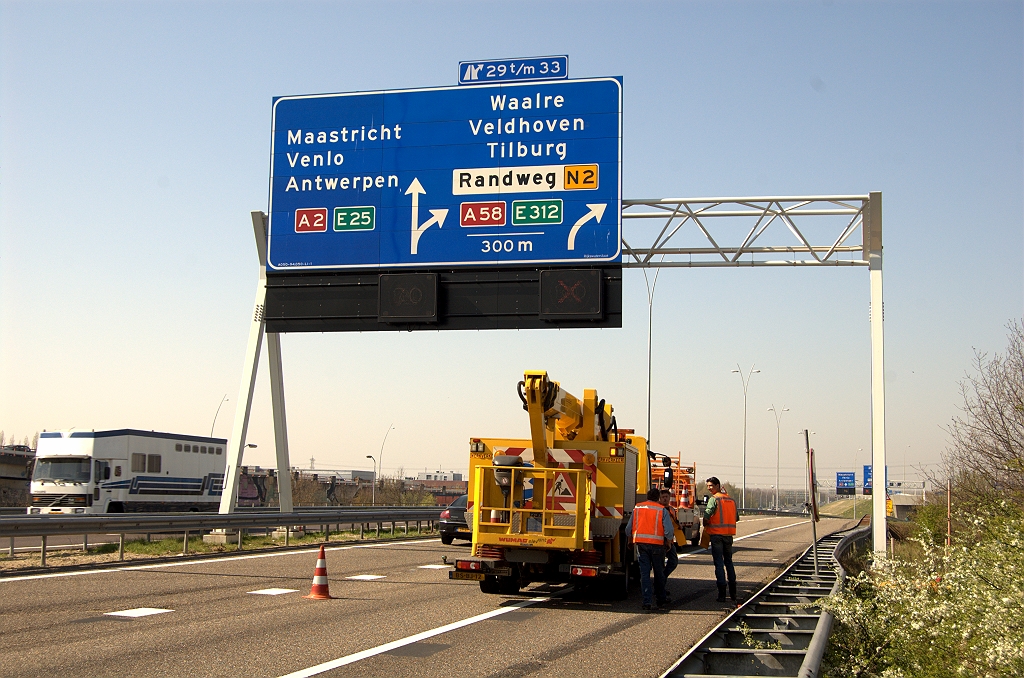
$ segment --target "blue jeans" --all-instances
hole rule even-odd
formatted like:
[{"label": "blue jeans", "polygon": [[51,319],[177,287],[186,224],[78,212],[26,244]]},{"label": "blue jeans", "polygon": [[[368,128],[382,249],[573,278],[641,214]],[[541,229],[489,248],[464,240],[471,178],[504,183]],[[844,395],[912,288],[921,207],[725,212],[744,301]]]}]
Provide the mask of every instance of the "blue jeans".
[{"label": "blue jeans", "polygon": [[[644,605],[651,605],[653,601],[652,593],[656,594],[657,600],[662,603],[666,598],[665,589],[665,577],[664,573],[665,551],[664,547],[660,545],[637,543],[637,548],[640,571],[642,597]],[[651,568],[654,572],[653,585],[654,591],[652,591]]]},{"label": "blue jeans", "polygon": [[736,580],[736,576],[732,558],[732,553],[733,537],[729,535],[721,535],[715,534],[710,536],[710,543],[715,569],[717,584],[723,590],[726,586],[726,574],[728,574],[728,582],[735,584]]},{"label": "blue jeans", "polygon": [[666,581],[671,574],[678,566],[678,553],[677,555],[675,544],[672,544],[666,553],[666,562],[664,570],[664,578]]}]

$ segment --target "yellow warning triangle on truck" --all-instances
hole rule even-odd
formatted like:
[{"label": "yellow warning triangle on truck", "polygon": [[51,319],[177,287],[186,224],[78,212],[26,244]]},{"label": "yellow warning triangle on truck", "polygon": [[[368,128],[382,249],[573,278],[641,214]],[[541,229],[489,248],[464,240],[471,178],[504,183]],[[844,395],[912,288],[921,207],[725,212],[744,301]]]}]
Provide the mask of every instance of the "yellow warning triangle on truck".
[{"label": "yellow warning triangle on truck", "polygon": [[550,490],[548,492],[549,497],[560,500],[575,500],[576,492],[575,486],[567,473],[560,472],[555,474]]}]

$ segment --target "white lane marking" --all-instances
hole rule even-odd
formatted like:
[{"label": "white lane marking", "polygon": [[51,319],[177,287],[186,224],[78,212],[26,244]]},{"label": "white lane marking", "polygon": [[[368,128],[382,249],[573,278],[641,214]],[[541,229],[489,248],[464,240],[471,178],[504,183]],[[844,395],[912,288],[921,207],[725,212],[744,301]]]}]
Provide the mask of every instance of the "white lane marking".
[{"label": "white lane marking", "polygon": [[428,564],[426,565],[418,566],[418,569],[448,569],[452,566],[444,564]]},{"label": "white lane marking", "polygon": [[173,612],[174,610],[168,609],[141,607],[143,608],[137,608],[119,611],[104,613],[105,615],[112,616],[116,616],[136,618],[164,613]]},{"label": "white lane marking", "polygon": [[[219,563],[232,561],[287,556],[306,556],[312,551],[306,550],[292,551],[246,555],[203,560],[193,560],[180,562],[118,567],[90,570],[9,577],[0,577],[0,584],[7,582],[67,577],[127,571],[132,571]],[[372,544],[359,544],[326,548],[327,552],[362,548],[375,548],[384,546],[432,544],[440,540],[432,539],[430,540],[418,540],[398,542],[384,542]]]},{"label": "white lane marking", "polygon": [[[750,534],[738,537],[734,537],[734,543],[741,540],[758,536],[779,530],[795,526],[806,524],[810,522],[810,520],[806,520],[795,523],[771,528]],[[679,558],[691,557],[702,554],[710,553],[710,549],[699,549],[684,554],[680,554]]]},{"label": "white lane marking", "polygon": [[510,606],[500,608],[478,615],[413,635],[366,650],[352,654],[311,667],[288,674],[280,678],[306,678],[408,645],[498,616],[538,603],[550,601],[550,597],[539,597],[517,602]]},{"label": "white lane marking", "polygon": [[298,590],[289,589],[281,588],[269,588],[267,589],[258,590],[247,592],[250,594],[265,595],[269,595],[273,596],[285,594],[294,592],[298,592]]},{"label": "white lane marking", "polygon": [[385,575],[361,574],[360,575],[356,575],[345,577],[345,579],[351,580],[368,581],[381,579],[385,578]]}]

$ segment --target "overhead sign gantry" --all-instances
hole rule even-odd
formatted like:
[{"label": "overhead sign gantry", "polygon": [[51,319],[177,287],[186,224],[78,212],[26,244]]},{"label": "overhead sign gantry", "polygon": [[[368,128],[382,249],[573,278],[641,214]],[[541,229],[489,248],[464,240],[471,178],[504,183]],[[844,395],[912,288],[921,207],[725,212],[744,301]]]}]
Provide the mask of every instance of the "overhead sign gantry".
[{"label": "overhead sign gantry", "polygon": [[[789,266],[864,266],[870,270],[871,309],[882,309],[881,194],[813,196],[622,200],[622,80],[611,77],[567,80],[567,57],[461,62],[458,86],[352,93],[288,96],[274,99],[270,211],[252,213],[260,266],[260,276],[231,442],[222,512],[232,511],[263,335],[267,332],[278,469],[289,469],[279,332],[350,331],[572,327],[622,327],[622,268]],[[871,313],[873,466],[884,467],[884,386],[882,313]],[[884,550],[884,521],[875,521],[874,544]],[[290,486],[281,483],[281,510],[291,511]]]}]

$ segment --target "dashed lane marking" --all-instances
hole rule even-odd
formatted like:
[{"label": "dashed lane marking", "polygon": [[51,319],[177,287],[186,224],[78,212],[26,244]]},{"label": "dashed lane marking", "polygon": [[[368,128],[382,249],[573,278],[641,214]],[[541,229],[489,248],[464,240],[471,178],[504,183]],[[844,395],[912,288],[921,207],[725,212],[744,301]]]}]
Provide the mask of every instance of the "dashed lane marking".
[{"label": "dashed lane marking", "polygon": [[137,608],[119,611],[105,613],[105,615],[110,616],[128,617],[135,618],[159,614],[173,612],[174,610],[169,609],[143,607],[141,608]]},{"label": "dashed lane marking", "polygon": [[[288,556],[308,556],[310,550],[292,551],[235,556],[212,559],[117,567],[88,570],[7,577],[0,577],[0,584],[8,582],[56,578],[109,573],[127,571],[135,571],[186,566],[207,565],[242,560]],[[328,547],[326,551],[336,551],[367,548],[377,548],[385,546],[418,545],[430,545],[440,541],[435,539],[394,542],[383,542],[371,544],[358,544],[332,547]]]},{"label": "dashed lane marking", "polygon": [[345,577],[345,579],[352,580],[364,581],[368,581],[377,580],[385,578],[385,575],[362,574],[356,575]]},{"label": "dashed lane marking", "polygon": [[247,592],[250,594],[275,596],[289,593],[298,592],[298,590],[289,589],[281,588],[269,588],[265,589]]},{"label": "dashed lane marking", "polygon": [[401,639],[304,669],[288,674],[281,678],[307,678],[384,653],[439,635],[539,603],[549,601],[551,597],[540,597],[517,602],[510,606],[498,608],[494,610]]},{"label": "dashed lane marking", "polygon": [[448,569],[452,566],[441,564],[429,564],[425,565],[418,566],[418,569]]}]

